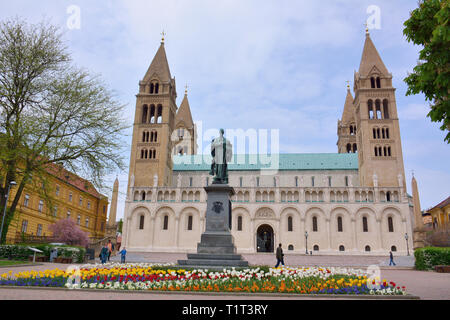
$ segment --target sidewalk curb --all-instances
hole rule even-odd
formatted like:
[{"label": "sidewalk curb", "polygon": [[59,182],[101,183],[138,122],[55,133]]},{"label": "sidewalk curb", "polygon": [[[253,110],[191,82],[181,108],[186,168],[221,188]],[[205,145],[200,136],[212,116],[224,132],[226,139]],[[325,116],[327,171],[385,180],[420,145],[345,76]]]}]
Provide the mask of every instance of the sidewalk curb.
[{"label": "sidewalk curb", "polygon": [[208,296],[243,296],[262,297],[293,298],[309,298],[313,299],[316,298],[339,299],[362,300],[420,300],[421,297],[407,294],[403,296],[397,295],[353,295],[337,294],[333,295],[325,294],[297,294],[275,293],[252,293],[238,292],[234,293],[222,292],[209,292],[177,291],[144,290],[119,290],[97,289],[73,289],[49,287],[40,287],[0,286],[0,290],[16,289],[60,291],[69,292],[101,292],[131,294],[135,293],[152,294],[167,294],[169,295],[174,294]]},{"label": "sidewalk curb", "polygon": [[8,268],[21,267],[40,266],[45,264],[42,263],[38,263],[34,264],[22,264],[16,265],[12,264],[14,265],[4,266],[0,266],[0,270],[2,268]]}]

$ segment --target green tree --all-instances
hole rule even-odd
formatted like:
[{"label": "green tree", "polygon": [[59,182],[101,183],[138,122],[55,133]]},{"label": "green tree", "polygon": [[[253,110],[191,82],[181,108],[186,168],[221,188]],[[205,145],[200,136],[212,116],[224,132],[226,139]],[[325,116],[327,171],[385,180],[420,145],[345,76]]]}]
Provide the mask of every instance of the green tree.
[{"label": "green tree", "polygon": [[420,0],[418,8],[412,11],[410,17],[404,24],[405,28],[403,32],[409,42],[412,42],[417,45],[423,46],[419,56],[419,62],[412,72],[404,80],[408,86],[407,95],[417,94],[422,92],[430,103],[431,110],[428,114],[432,121],[442,123],[440,129],[447,132],[445,139],[450,144],[450,103],[448,98],[449,92],[450,68],[450,29],[449,25],[450,9],[450,0]]},{"label": "green tree", "polygon": [[118,233],[119,231],[122,235],[123,221],[121,218],[118,223]]},{"label": "green tree", "polygon": [[65,168],[91,181],[98,187],[102,187],[104,174],[124,168],[124,160],[120,141],[126,127],[122,118],[124,106],[115,101],[113,94],[98,77],[74,65],[62,38],[62,33],[60,29],[45,22],[31,25],[18,18],[0,22],[0,210],[6,205],[5,196],[10,181],[16,181],[17,185],[12,203],[8,209],[1,241],[3,241],[23,190],[33,182],[42,184],[43,194],[47,188],[45,183],[49,168]]}]

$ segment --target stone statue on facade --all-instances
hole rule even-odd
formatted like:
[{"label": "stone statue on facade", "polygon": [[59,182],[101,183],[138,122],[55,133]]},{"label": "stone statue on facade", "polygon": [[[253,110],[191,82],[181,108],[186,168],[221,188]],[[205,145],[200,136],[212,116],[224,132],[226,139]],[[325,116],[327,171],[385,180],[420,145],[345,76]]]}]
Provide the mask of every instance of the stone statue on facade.
[{"label": "stone statue on facade", "polygon": [[224,138],[224,129],[220,129],[220,136],[212,141],[211,146],[211,151],[212,159],[210,175],[214,176],[213,180],[213,184],[228,184],[228,172],[227,163],[231,161],[232,155],[232,145],[228,140]]}]

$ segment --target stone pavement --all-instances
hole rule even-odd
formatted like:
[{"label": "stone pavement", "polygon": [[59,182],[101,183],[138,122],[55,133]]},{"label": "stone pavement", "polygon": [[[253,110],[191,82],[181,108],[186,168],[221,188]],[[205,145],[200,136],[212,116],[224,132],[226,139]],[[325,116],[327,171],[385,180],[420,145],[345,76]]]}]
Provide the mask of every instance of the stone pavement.
[{"label": "stone pavement", "polygon": [[[370,265],[376,265],[381,267],[385,267],[389,266],[389,256],[362,256],[344,255],[340,256],[318,255],[286,254],[284,260],[285,264],[289,266],[323,266],[338,267],[342,266],[357,267],[366,267]],[[180,253],[142,253],[128,252],[126,261],[131,262],[171,263],[177,263],[177,260],[186,259],[186,254]],[[275,266],[276,260],[274,254],[259,253],[257,254],[242,254],[243,258],[247,260],[250,265],[271,265]],[[394,258],[397,268],[401,267],[412,268],[414,265],[414,256],[400,256]],[[120,256],[118,255],[111,258],[111,261],[120,262]]]},{"label": "stone pavement", "polygon": [[[380,265],[382,279],[393,281],[398,285],[405,286],[408,293],[418,296],[422,299],[431,299],[450,300],[450,274],[438,273],[431,271],[417,271],[412,269],[415,260],[412,256],[395,258],[397,266],[388,268],[389,258],[380,256],[323,256],[285,255],[285,263],[290,266],[341,266],[363,268],[369,265]],[[75,299],[122,300],[139,300],[143,299],[150,300],[250,300],[279,299],[284,300],[288,299],[303,300],[312,298],[306,297],[269,297],[238,295],[210,295],[150,293],[141,293],[137,292],[127,293],[104,291],[96,292],[76,291],[59,291],[39,289],[16,289],[0,288],[0,300],[11,299],[52,299],[71,300]],[[184,259],[186,254],[164,253],[128,253],[127,262],[174,263],[179,259]],[[10,271],[17,272],[31,270],[42,270],[58,268],[64,270],[70,265],[64,264],[58,264],[44,263],[44,264],[31,267],[12,267],[0,268],[0,274]],[[275,265],[273,254],[244,254],[244,258],[248,260],[251,265]],[[120,261],[120,257],[114,256],[111,261]],[[336,297],[336,299],[345,299],[345,297]]]}]

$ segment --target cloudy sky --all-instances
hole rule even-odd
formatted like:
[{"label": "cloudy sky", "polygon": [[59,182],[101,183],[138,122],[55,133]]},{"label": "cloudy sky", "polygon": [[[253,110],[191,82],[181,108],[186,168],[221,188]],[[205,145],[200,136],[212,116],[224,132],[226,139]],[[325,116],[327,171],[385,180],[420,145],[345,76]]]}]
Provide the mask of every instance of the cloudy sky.
[{"label": "cloudy sky", "polygon": [[[420,48],[408,43],[402,33],[404,23],[417,1],[405,0],[387,1],[343,0],[328,1],[244,0],[143,0],[109,1],[1,0],[0,20],[19,16],[34,24],[45,19],[65,30],[64,37],[76,64],[100,75],[126,106],[126,116],[130,125],[133,121],[138,83],[143,77],[160,44],[162,30],[166,32],[165,46],[172,75],[176,77],[179,105],[182,99],[185,85],[189,85],[189,100],[194,120],[202,122],[203,130],[222,127],[232,129],[280,129],[280,153],[337,153],[337,120],[341,116],[346,93],[346,80],[353,81],[353,74],[359,67],[365,36],[365,23],[369,21],[371,36],[387,67],[393,75],[401,132],[405,169],[409,194],[412,169],[418,181],[422,208],[433,206],[450,195],[449,146],[443,142],[445,134],[426,117],[428,106],[423,95],[405,96],[407,88],[403,80],[416,64]],[[120,202],[118,208],[118,218],[122,218],[127,180],[127,172],[118,172],[120,185]],[[130,150],[131,130],[124,142]],[[116,173],[107,178],[112,185]],[[217,118],[218,112],[224,113],[223,117]],[[105,191],[106,196],[112,197],[110,191]]]}]

